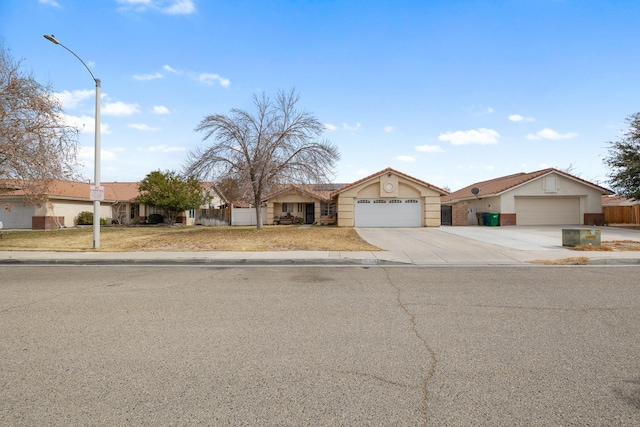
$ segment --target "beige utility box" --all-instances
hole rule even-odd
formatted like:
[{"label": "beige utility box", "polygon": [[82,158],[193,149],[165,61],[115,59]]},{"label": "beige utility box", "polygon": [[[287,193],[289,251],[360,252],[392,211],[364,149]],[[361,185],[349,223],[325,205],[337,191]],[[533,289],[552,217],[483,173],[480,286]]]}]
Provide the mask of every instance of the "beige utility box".
[{"label": "beige utility box", "polygon": [[584,245],[601,246],[601,234],[600,230],[595,228],[587,229],[584,228],[580,229],[577,228],[573,229],[562,229],[562,245],[565,246],[574,247],[580,245]]}]

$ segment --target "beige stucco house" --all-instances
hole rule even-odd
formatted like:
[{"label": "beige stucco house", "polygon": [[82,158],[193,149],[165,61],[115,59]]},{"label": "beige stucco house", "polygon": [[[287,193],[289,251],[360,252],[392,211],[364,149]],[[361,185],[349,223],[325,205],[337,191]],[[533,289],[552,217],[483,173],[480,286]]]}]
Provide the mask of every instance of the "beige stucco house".
[{"label": "beige stucco house", "polygon": [[292,185],[281,187],[265,198],[268,224],[277,223],[290,218],[302,223],[333,224],[343,227],[421,227],[440,226],[440,197],[449,193],[445,190],[390,168],[388,168],[350,184]]},{"label": "beige stucco house", "polygon": [[[0,220],[3,224],[5,229],[52,229],[77,226],[77,215],[84,211],[93,212],[93,202],[89,197],[91,184],[83,182],[67,181],[52,181],[43,201],[38,203],[33,203],[28,200],[19,185],[13,184],[12,188],[5,187],[0,198]],[[138,183],[126,182],[103,182],[104,192],[104,199],[100,204],[100,217],[105,219],[107,223],[131,224],[146,220],[149,215],[156,213],[163,214],[162,210],[149,206],[137,203],[134,199],[139,195]],[[186,211],[178,218],[178,222],[190,225],[195,224],[198,212],[225,203],[212,184],[203,184],[203,190],[209,193],[211,200],[209,205],[198,210]]]},{"label": "beige stucco house", "polygon": [[[553,168],[549,168],[533,172],[510,175],[472,184],[442,197],[443,217],[446,215],[450,221],[449,225],[477,225],[482,223],[482,213],[499,213],[499,225],[600,225],[604,223],[604,217],[602,209],[601,196],[613,194],[610,190],[567,173]],[[445,214],[448,207],[450,211]]]}]

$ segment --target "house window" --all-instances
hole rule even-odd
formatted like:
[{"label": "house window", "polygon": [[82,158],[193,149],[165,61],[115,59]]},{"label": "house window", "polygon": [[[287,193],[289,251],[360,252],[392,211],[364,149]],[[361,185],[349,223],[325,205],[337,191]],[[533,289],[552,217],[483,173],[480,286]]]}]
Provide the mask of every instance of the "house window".
[{"label": "house window", "polygon": [[323,202],[322,204],[321,202],[321,216],[333,216],[335,213],[335,203],[327,203]]},{"label": "house window", "polygon": [[302,213],[303,211],[303,205],[302,203],[298,203],[297,206],[298,210],[297,211],[298,213]]},{"label": "house window", "polygon": [[194,219],[195,217],[196,212],[195,209],[191,209],[190,211],[189,209],[189,217],[190,219]]},{"label": "house window", "polygon": [[285,213],[293,212],[293,203],[282,203],[282,212]]}]

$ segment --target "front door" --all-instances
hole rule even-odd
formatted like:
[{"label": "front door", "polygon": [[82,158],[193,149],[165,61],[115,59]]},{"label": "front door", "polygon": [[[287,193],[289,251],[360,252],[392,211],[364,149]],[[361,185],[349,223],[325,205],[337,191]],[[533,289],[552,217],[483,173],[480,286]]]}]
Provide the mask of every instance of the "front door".
[{"label": "front door", "polygon": [[306,204],[305,205],[305,224],[313,224],[315,221],[315,207],[313,203],[308,203]]}]

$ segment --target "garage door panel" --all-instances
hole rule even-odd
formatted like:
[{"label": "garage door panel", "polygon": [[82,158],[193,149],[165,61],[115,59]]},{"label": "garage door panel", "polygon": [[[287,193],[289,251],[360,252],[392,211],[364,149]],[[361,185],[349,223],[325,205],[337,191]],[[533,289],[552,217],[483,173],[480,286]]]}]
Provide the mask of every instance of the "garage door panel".
[{"label": "garage door panel", "polygon": [[19,206],[13,205],[10,210],[11,211],[4,209],[4,206],[0,206],[0,221],[3,222],[3,228],[8,229],[32,229],[32,218],[34,214],[34,208],[31,206]]},{"label": "garage door panel", "polygon": [[573,225],[580,224],[580,199],[576,197],[524,197],[515,199],[516,215],[516,221],[517,225]]},{"label": "garage door panel", "polygon": [[359,199],[355,201],[355,226],[360,227],[419,227],[422,225],[421,204],[419,199]]}]

